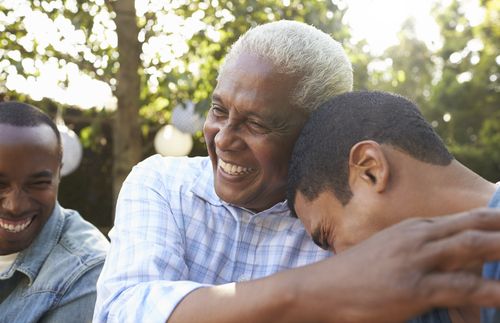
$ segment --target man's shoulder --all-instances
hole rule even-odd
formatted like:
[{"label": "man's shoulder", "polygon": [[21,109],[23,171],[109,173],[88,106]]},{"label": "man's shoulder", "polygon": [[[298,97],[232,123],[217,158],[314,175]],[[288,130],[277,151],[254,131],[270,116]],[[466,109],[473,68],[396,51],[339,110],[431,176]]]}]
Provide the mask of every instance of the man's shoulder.
[{"label": "man's shoulder", "polygon": [[[133,170],[149,171],[169,176],[178,176],[176,175],[190,176],[196,178],[198,173],[202,172],[211,167],[210,161],[208,157],[169,157],[158,155],[154,155],[142,161],[135,166]],[[179,174],[180,171],[184,172],[185,171],[190,173]]]},{"label": "man's shoulder", "polygon": [[176,191],[182,187],[186,188],[191,187],[196,183],[203,181],[211,182],[212,170],[210,159],[207,157],[165,157],[158,155],[154,155],[137,164],[127,178],[125,182],[128,184],[139,184],[140,187],[144,182],[149,186],[157,188],[163,188],[159,191],[172,190]]},{"label": "man's shoulder", "polygon": [[[60,208],[60,212],[62,220],[59,224],[61,227],[60,235],[55,244],[46,257],[37,275],[33,285],[30,289],[31,292],[38,292],[50,289],[59,294],[66,294],[68,290],[73,289],[74,285],[86,278],[87,274],[101,269],[103,265],[109,245],[108,241],[98,229],[83,219],[77,211],[55,206]],[[91,277],[92,283],[96,283],[96,278]]]},{"label": "man's shoulder", "polygon": [[98,262],[103,262],[109,246],[109,242],[105,237],[95,226],[83,219],[81,215],[75,210],[61,208],[61,213],[63,214],[64,222],[61,235],[55,250],[59,247],[61,253],[66,254],[61,256],[77,258],[79,263],[90,266]]},{"label": "man's shoulder", "polygon": [[61,234],[57,242],[48,255],[39,274],[47,273],[51,273],[60,277],[62,281],[74,279],[97,266],[102,266],[109,246],[109,243],[105,237],[95,226],[84,220],[77,211],[60,207],[60,211],[63,219],[62,225]]}]

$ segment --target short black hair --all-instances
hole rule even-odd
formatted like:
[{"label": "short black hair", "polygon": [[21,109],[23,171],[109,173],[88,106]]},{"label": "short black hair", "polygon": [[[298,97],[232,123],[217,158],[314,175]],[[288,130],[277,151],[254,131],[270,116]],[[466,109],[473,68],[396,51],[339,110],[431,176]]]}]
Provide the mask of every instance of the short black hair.
[{"label": "short black hair", "polygon": [[0,124],[6,124],[19,127],[34,127],[42,125],[48,125],[55,133],[60,152],[62,153],[61,142],[61,135],[54,121],[45,113],[41,110],[31,105],[15,101],[10,101],[6,102],[0,102]]},{"label": "short black hair", "polygon": [[351,148],[357,143],[364,140],[372,140],[382,144],[390,145],[408,154],[417,160],[436,165],[447,165],[452,162],[453,157],[433,128],[424,118],[416,105],[404,97],[390,93],[374,91],[360,91],[342,94],[330,99],[313,112],[304,127],[294,147],[288,171],[288,183],[287,200],[293,215],[296,216],[294,206],[296,192],[300,191],[303,196],[310,201],[314,199],[325,190],[330,190],[343,205],[347,204],[352,196],[348,181],[348,159]]}]

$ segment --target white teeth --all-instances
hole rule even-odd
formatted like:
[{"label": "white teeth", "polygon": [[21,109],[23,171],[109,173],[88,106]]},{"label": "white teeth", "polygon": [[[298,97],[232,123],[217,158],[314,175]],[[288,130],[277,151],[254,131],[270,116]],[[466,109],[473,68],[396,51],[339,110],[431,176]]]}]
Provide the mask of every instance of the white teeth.
[{"label": "white teeth", "polygon": [[14,225],[14,224],[5,223],[1,218],[0,221],[0,228],[4,229],[4,230],[16,233],[20,232],[24,230],[31,224],[33,217],[31,217],[24,222],[19,224]]},{"label": "white teeth", "polygon": [[230,175],[243,175],[249,173],[253,171],[253,169],[237,165],[232,164],[225,162],[221,159],[219,159],[218,162],[219,165],[224,172]]}]

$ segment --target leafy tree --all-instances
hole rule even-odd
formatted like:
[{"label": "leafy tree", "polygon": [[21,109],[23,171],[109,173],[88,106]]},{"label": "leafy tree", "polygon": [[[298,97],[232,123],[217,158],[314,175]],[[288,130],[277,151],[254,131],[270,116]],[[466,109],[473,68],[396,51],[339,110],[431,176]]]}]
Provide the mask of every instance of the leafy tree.
[{"label": "leafy tree", "polygon": [[428,105],[432,87],[432,80],[434,75],[435,65],[433,61],[433,54],[422,40],[418,39],[416,35],[414,20],[410,18],[403,23],[402,28],[398,34],[399,43],[386,49],[382,56],[372,61],[372,65],[377,64],[386,65],[379,69],[370,68],[369,75],[372,85],[372,89],[377,89],[391,92],[395,92],[413,100],[421,107],[424,112],[428,110]]},{"label": "leafy tree", "polygon": [[[95,110],[78,113],[71,122],[88,148],[93,148],[96,153],[110,151],[109,145],[113,146],[113,157],[110,162],[113,167],[113,190],[115,197],[124,177],[135,163],[152,152],[152,138],[161,125],[169,121],[173,107],[188,100],[195,102],[199,113],[204,114],[209,104],[210,95],[214,87],[218,68],[231,43],[252,26],[280,19],[291,19],[310,23],[329,33],[348,47],[349,29],[342,24],[342,17],[346,9],[338,7],[333,1],[280,1],[276,0],[250,1],[239,0],[227,1],[210,0],[186,1],[80,0],[36,0],[30,1],[0,0],[0,90],[4,99],[36,100],[35,104],[51,113],[64,105],[68,112],[73,104],[71,100],[56,102],[51,93],[38,93],[36,97],[26,97],[26,88],[13,86],[19,81],[33,89],[48,76],[43,67],[46,63],[64,72],[58,74],[57,83],[60,89],[68,89],[71,85],[70,70],[109,84],[117,99],[117,110],[112,113]],[[194,154],[205,154],[201,133],[197,133]],[[101,177],[108,177],[110,168],[109,164],[101,168]],[[39,30],[40,22],[44,22],[48,30]],[[95,179],[100,177],[87,174],[85,179]],[[73,207],[81,209],[86,207],[84,202]],[[82,118],[88,121],[85,126],[78,122]]]},{"label": "leafy tree", "polygon": [[[471,25],[465,14],[465,10],[461,3],[455,0],[447,7],[436,7],[436,14],[437,20],[441,27],[441,31],[444,42],[442,49],[437,53],[441,67],[438,71],[441,76],[439,80],[432,90],[431,105],[434,109],[430,115],[437,124],[437,129],[458,158],[466,161],[474,169],[491,180],[500,180],[499,168],[500,160],[499,156],[493,152],[495,148],[495,136],[491,137],[493,129],[498,129],[500,120],[498,116],[500,101],[499,68],[500,62],[500,26],[498,25],[500,8],[500,0],[485,0],[481,2],[484,12],[484,20],[476,26]],[[489,160],[488,167],[482,159]]]}]

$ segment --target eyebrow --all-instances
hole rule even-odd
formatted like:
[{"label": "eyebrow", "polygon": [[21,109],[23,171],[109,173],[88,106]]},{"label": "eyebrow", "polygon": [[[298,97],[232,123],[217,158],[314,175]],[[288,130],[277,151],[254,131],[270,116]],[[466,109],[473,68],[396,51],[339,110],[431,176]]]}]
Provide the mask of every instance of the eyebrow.
[{"label": "eyebrow", "polygon": [[[52,172],[49,170],[42,170],[41,172],[35,173],[30,175],[30,177],[36,177],[34,178],[43,177],[52,177]],[[0,177],[8,177],[10,176],[6,176],[8,175],[4,173],[0,173]]]},{"label": "eyebrow", "polygon": [[[49,170],[44,170],[30,175],[29,178],[32,179],[37,179],[52,178],[53,176],[53,172]],[[8,175],[4,173],[0,173],[0,180],[7,179],[10,177]]]},{"label": "eyebrow", "polygon": [[[44,170],[30,175],[30,177],[34,178],[47,177],[51,177],[53,176],[53,172],[49,170]],[[7,178],[8,176],[8,175],[4,173],[0,173],[0,178]]]},{"label": "eyebrow", "polygon": [[212,101],[218,101],[222,103],[223,103],[223,101],[221,97],[217,94],[212,94],[212,98],[211,96]]},{"label": "eyebrow", "polygon": [[[244,115],[247,117],[255,117],[262,120],[263,121],[269,120],[269,117],[264,115],[265,116],[256,113],[253,111],[245,111]],[[216,101],[221,103],[224,107],[225,104],[221,96],[217,94],[213,94],[212,97],[212,101]]]},{"label": "eyebrow", "polygon": [[54,176],[53,175],[52,171],[47,170],[43,170],[45,171],[42,171],[35,173],[31,175],[30,176],[30,177],[35,178],[50,177]]}]

